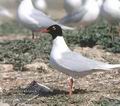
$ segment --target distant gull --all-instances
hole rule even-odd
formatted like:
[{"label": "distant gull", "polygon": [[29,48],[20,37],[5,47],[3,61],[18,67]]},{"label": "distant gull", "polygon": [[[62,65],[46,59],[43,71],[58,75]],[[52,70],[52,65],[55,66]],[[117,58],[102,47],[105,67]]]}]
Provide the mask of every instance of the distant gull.
[{"label": "distant gull", "polygon": [[84,0],[64,0],[64,6],[65,10],[67,13],[68,14],[69,14],[78,10],[79,10],[79,9],[82,4],[82,1]]},{"label": "distant gull", "polygon": [[2,6],[0,6],[0,17],[4,17],[5,16],[6,17],[13,18],[13,14],[10,13],[9,10]]},{"label": "distant gull", "polygon": [[[109,22],[111,26],[110,31],[112,39],[112,41],[114,41],[114,37],[113,33],[111,33],[112,26],[115,25],[119,25],[120,21],[120,0],[103,0],[102,8],[101,9],[101,13],[103,17],[104,18]],[[120,36],[120,27],[118,27],[118,30]]]},{"label": "distant gull", "polygon": [[60,20],[59,22],[60,24],[69,25],[76,27],[79,29],[82,27],[88,26],[89,25],[97,20],[99,16],[100,12],[100,6],[98,5],[98,1],[94,0],[83,0],[82,3],[82,4],[79,9],[76,9],[78,10],[73,12],[69,14],[68,14],[61,19]]},{"label": "distant gull", "polygon": [[35,8],[45,13],[47,9],[47,5],[46,0],[32,0],[32,2]]},{"label": "distant gull", "polygon": [[[27,28],[31,30],[32,32],[32,37],[34,40],[34,32],[36,32],[41,29],[44,28],[46,28],[51,25],[56,24],[57,24],[56,22],[51,19],[41,11],[35,8],[33,5],[31,0],[22,0],[20,4],[17,11],[17,18],[18,22],[19,22]],[[71,27],[64,26],[60,24],[59,24],[63,29],[68,30],[72,30],[75,28],[69,28]]]}]

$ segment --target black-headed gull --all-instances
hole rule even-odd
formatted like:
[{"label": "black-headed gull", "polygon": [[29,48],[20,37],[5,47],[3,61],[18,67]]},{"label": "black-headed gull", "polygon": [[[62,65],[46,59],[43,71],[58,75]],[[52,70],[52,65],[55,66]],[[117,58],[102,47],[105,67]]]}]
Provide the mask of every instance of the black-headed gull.
[{"label": "black-headed gull", "polygon": [[[21,2],[18,8],[17,14],[17,18],[18,22],[19,22],[24,25],[24,26],[32,31],[32,37],[34,40],[34,32],[35,32],[43,28],[45,28],[51,25],[56,24],[57,24],[56,22],[51,19],[41,11],[35,8],[33,5],[31,0],[25,0],[21,1]],[[74,29],[66,26],[60,25],[63,29],[69,30],[73,30]]]},{"label": "black-headed gull", "polygon": [[79,10],[79,9],[82,4],[82,0],[64,0],[64,6],[65,10],[67,13],[68,14],[69,14],[78,10]]},{"label": "black-headed gull", "polygon": [[91,23],[96,21],[100,13],[100,9],[98,5],[97,1],[93,0],[83,0],[83,4],[80,6],[79,10],[78,10],[67,15],[60,20],[59,23],[66,25],[70,25],[75,26],[78,28],[81,26],[86,26],[90,24],[91,24]]},{"label": "black-headed gull", "polygon": [[[101,10],[101,13],[104,18],[112,25],[118,25],[120,22],[120,1],[118,0],[104,0]],[[114,38],[113,34],[111,34],[112,38],[113,41],[114,39]],[[120,31],[120,28],[119,29]]]},{"label": "black-headed gull", "polygon": [[[106,70],[110,70],[112,68],[116,68],[120,67],[120,64],[113,64],[115,65],[111,64],[105,63],[98,61],[90,59],[81,55],[81,54],[71,51],[67,45],[63,37],[62,30],[60,26],[56,25],[53,25],[49,27],[46,29],[40,31],[43,32],[50,33],[52,36],[53,40],[53,44],[52,49],[50,55],[50,64],[56,69],[72,77],[77,77],[84,76],[93,72],[101,71]],[[73,80],[74,79],[70,78],[69,83],[69,93],[71,96],[72,92]]]}]

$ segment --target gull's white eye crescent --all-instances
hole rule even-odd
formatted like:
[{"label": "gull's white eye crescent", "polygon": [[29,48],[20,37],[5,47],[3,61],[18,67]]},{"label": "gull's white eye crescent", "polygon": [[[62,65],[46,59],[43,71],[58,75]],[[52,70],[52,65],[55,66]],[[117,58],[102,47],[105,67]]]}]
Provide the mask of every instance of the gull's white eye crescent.
[{"label": "gull's white eye crescent", "polygon": [[53,30],[57,30],[56,29],[53,25]]}]

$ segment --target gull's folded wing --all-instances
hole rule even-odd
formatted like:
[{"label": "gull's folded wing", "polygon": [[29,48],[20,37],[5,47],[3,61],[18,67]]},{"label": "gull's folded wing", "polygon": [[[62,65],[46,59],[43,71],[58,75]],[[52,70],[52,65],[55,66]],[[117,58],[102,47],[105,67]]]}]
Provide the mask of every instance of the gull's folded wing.
[{"label": "gull's folded wing", "polygon": [[61,24],[66,24],[73,23],[81,21],[81,20],[87,12],[88,11],[84,8],[82,6],[80,10],[67,15],[68,16],[63,17],[59,22]]},{"label": "gull's folded wing", "polygon": [[79,72],[88,71],[96,69],[103,69],[104,65],[105,66],[109,64],[105,63],[93,60],[85,57],[77,53],[73,52],[67,52],[63,54],[61,59],[60,59],[57,61],[59,65],[67,69],[75,72]]}]

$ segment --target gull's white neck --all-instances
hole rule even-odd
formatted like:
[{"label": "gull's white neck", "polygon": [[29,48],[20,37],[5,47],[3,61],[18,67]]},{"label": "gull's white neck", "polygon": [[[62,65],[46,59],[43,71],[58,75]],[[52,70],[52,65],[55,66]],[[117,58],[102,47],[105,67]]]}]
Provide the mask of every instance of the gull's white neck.
[{"label": "gull's white neck", "polygon": [[62,53],[70,51],[70,50],[67,45],[63,37],[62,36],[58,36],[53,40],[53,44],[51,52],[51,56],[53,57],[60,58]]}]

